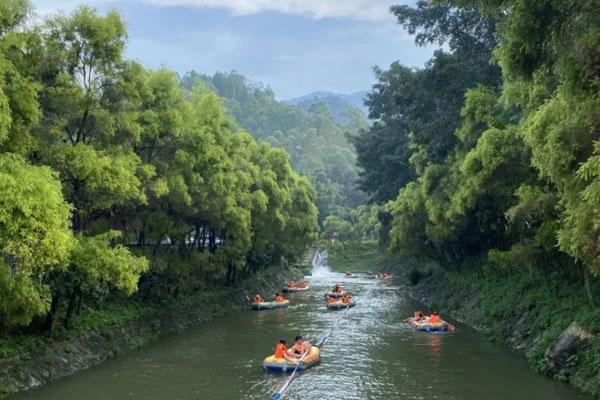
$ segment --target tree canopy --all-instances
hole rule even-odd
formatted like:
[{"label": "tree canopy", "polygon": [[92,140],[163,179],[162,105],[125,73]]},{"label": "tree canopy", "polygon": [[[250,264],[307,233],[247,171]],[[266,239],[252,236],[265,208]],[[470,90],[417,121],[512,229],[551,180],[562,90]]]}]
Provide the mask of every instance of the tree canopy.
[{"label": "tree canopy", "polygon": [[83,304],[96,304],[117,296],[129,296],[139,290],[166,295],[197,289],[208,282],[230,283],[262,267],[297,257],[315,238],[317,227],[316,195],[311,183],[294,170],[287,152],[264,142],[258,142],[229,115],[222,100],[201,81],[184,86],[176,74],[165,69],[150,70],[123,57],[128,34],[121,16],[114,11],[103,15],[85,5],[72,13],[56,15],[38,23],[28,20],[29,5],[25,0],[1,4],[0,10],[0,331],[26,325],[39,329],[53,329],[62,321],[66,327]]},{"label": "tree canopy", "polygon": [[362,185],[374,201],[388,202],[386,207],[393,216],[390,233],[391,244],[394,249],[431,253],[449,267],[460,267],[468,257],[486,255],[495,263],[504,267],[519,266],[544,273],[553,270],[573,275],[583,266],[585,280],[588,273],[600,275],[598,186],[600,145],[597,92],[599,79],[598,59],[599,43],[597,2],[432,0],[391,8],[399,23],[414,35],[417,45],[429,43],[446,44],[446,49],[437,51],[424,69],[411,69],[394,62],[388,70],[376,70],[378,80],[369,96],[369,110],[376,123],[353,139],[361,168]]}]

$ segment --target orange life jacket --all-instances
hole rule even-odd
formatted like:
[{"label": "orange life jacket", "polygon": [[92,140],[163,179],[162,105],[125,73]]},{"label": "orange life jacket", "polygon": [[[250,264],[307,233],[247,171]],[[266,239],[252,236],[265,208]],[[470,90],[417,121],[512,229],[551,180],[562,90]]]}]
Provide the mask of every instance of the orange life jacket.
[{"label": "orange life jacket", "polygon": [[432,315],[428,320],[428,322],[433,323],[437,323],[441,322],[441,318],[437,315]]},{"label": "orange life jacket", "polygon": [[287,346],[281,343],[278,343],[275,350],[275,358],[284,358],[285,351],[287,350]]},{"label": "orange life jacket", "polygon": [[350,297],[348,296],[343,296],[342,298],[342,302],[345,303],[349,303],[350,299]]}]

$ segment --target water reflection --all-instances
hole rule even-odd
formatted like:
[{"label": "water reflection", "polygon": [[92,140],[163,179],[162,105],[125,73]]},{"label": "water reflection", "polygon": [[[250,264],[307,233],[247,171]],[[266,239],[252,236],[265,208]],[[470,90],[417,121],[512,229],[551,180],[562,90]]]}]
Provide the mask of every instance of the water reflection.
[{"label": "water reflection", "polygon": [[440,363],[440,353],[442,342],[441,334],[432,333],[427,335],[429,339],[429,343],[431,351],[432,357],[431,361],[433,366],[437,367]]}]

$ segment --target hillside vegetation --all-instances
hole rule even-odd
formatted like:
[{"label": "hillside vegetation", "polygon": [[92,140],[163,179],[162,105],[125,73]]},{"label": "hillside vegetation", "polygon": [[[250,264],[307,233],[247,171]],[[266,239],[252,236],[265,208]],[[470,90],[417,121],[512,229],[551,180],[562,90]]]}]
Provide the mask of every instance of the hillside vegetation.
[{"label": "hillside vegetation", "polygon": [[353,136],[366,127],[368,123],[358,109],[347,109],[346,121],[343,125],[336,121],[327,102],[314,102],[307,111],[284,102],[275,100],[275,95],[271,89],[260,84],[252,83],[244,76],[235,72],[223,73],[207,76],[193,71],[186,74],[182,79],[183,87],[192,88],[200,82],[218,94],[239,125],[252,134],[256,140],[265,141],[274,146],[283,148],[290,154],[292,166],[310,179],[317,194],[316,203],[319,209],[320,221],[329,215],[345,216],[353,208],[365,202],[366,198],[363,192],[357,187],[358,173],[354,148],[347,137]]}]

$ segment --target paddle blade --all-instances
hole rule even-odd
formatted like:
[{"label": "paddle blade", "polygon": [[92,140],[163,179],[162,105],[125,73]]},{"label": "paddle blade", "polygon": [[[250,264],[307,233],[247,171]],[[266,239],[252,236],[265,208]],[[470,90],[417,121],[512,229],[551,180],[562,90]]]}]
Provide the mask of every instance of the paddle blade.
[{"label": "paddle blade", "polygon": [[272,400],[281,400],[281,394],[279,393],[275,393],[277,394],[273,395]]}]

